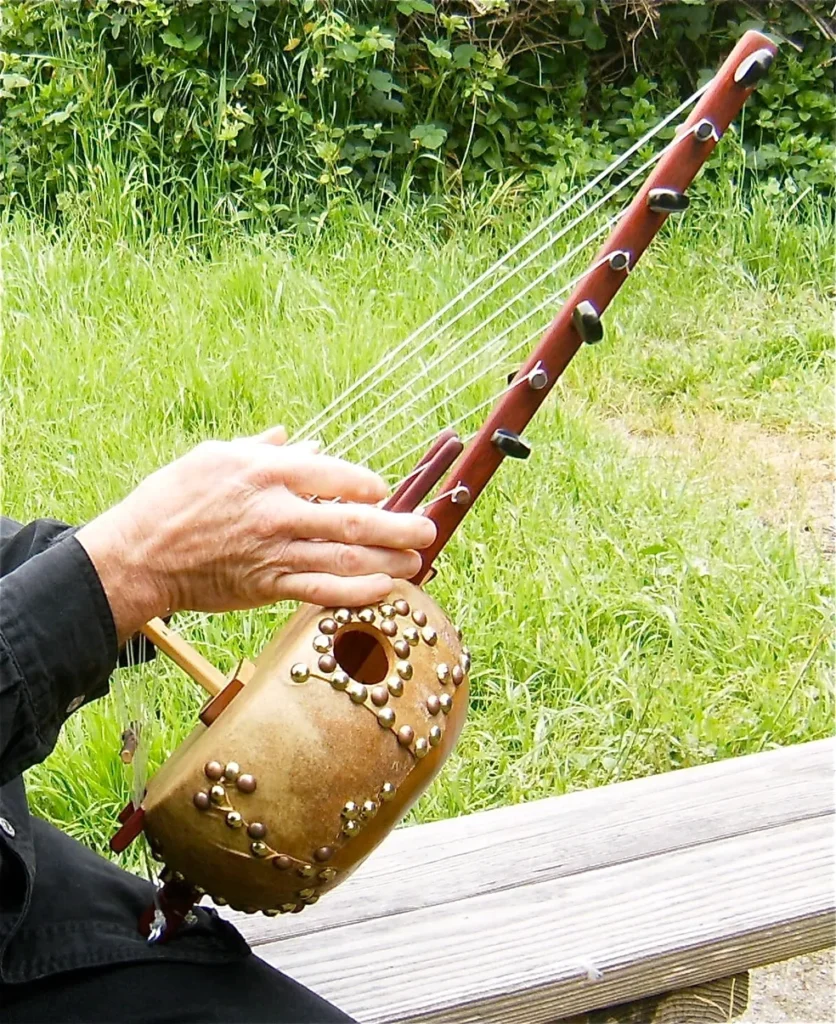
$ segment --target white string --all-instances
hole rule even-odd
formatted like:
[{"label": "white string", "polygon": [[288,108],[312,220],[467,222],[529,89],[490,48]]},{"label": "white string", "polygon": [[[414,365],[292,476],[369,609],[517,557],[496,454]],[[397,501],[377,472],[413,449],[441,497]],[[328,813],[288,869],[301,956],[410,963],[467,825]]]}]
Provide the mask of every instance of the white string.
[{"label": "white string", "polygon": [[[339,394],[292,437],[292,441],[310,439],[313,430],[319,432],[339,417],[399,368],[402,363],[392,366],[381,376],[378,372],[411,345],[446,313],[492,275],[587,194],[616,170],[700,97],[711,83],[707,82],[650,130],[571,198],[564,203],[433,315],[393,349],[386,353],[382,358],[347,389]],[[408,354],[409,359],[428,342],[424,343]],[[526,264],[522,264],[514,270],[515,274]],[[353,397],[349,397],[359,388],[363,389]],[[371,381],[366,387],[361,387]]]}]

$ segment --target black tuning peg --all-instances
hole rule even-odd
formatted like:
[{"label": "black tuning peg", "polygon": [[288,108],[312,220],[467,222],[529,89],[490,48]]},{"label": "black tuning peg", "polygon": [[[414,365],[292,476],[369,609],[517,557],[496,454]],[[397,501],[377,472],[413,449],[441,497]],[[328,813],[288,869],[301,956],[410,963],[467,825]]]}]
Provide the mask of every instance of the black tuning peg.
[{"label": "black tuning peg", "polygon": [[512,431],[502,428],[498,428],[494,433],[491,439],[492,444],[506,456],[518,459],[527,459],[531,452],[531,448],[519,435]]},{"label": "black tuning peg", "polygon": [[573,325],[584,342],[591,344],[599,342],[603,339],[603,326],[598,312],[592,302],[583,299],[576,307],[572,316]]},{"label": "black tuning peg", "polygon": [[684,193],[671,188],[652,188],[647,195],[647,205],[651,212],[669,214],[683,212],[689,208],[689,197]]},{"label": "black tuning peg", "polygon": [[769,70],[774,59],[774,54],[769,50],[764,48],[753,53],[743,60],[736,70],[734,76],[735,83],[748,88],[755,85],[765,77]]}]

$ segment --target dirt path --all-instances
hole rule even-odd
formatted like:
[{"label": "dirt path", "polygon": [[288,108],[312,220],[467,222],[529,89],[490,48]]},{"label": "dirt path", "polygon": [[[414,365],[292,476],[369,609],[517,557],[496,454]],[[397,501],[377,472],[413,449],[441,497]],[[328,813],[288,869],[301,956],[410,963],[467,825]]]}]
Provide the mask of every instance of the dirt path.
[{"label": "dirt path", "polygon": [[735,1023],[744,1024],[832,1024],[836,1019],[836,987],[833,982],[836,959],[833,949],[795,959],[752,972],[749,1011]]}]

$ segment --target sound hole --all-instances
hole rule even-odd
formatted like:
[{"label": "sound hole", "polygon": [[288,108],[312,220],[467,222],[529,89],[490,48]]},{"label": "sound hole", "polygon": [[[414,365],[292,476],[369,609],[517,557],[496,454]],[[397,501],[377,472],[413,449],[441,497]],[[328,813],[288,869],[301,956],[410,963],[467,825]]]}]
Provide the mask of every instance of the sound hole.
[{"label": "sound hole", "polygon": [[371,685],[384,681],[388,672],[388,659],[385,649],[376,636],[358,629],[347,629],[337,636],[334,646],[334,655],[340,667],[355,680],[364,684]]}]

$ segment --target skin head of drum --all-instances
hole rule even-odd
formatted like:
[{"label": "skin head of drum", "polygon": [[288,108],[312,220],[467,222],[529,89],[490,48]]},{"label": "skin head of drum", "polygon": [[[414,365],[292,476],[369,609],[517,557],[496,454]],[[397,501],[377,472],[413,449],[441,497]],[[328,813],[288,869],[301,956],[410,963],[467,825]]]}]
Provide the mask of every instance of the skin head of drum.
[{"label": "skin head of drum", "polygon": [[262,652],[251,679],[208,728],[200,723],[150,782],[144,801],[146,833],[155,855],[190,884],[236,909],[273,913],[299,911],[345,879],[387,835],[437,775],[462,730],[467,708],[469,654],[443,611],[420,588],[400,581],[384,603],[366,608],[332,610],[304,605]]}]

